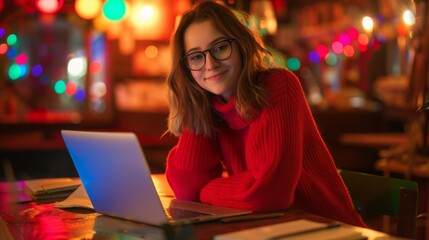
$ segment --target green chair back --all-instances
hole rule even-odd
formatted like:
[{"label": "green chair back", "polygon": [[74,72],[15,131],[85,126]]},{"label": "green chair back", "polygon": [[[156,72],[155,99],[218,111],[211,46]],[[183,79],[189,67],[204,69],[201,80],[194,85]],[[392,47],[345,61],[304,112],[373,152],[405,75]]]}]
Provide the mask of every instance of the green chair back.
[{"label": "green chair back", "polygon": [[409,180],[382,176],[346,170],[339,170],[339,173],[342,177],[348,189],[355,207],[358,212],[365,212],[396,217],[398,220],[397,236],[414,238],[417,220],[418,192],[418,186],[416,182]]}]

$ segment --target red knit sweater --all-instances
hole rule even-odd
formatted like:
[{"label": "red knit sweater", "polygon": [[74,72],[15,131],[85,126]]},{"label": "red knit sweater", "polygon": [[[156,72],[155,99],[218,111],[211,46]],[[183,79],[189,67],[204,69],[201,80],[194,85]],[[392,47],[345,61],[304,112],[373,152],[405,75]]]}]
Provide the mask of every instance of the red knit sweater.
[{"label": "red knit sweater", "polygon": [[[180,136],[178,144],[170,151],[167,161],[166,176],[177,198],[230,207],[260,211],[268,211],[284,209],[292,207],[354,225],[365,226],[359,215],[354,209],[352,202],[344,184],[336,169],[334,162],[315,124],[299,81],[295,75],[286,70],[262,75],[258,79],[266,85],[269,95],[270,106],[263,110],[257,119],[250,122],[243,120],[234,109],[234,98],[224,104],[214,99],[213,106],[225,118],[225,124],[221,126],[216,140],[185,132]],[[222,176],[223,168],[227,170],[228,176]]]}]

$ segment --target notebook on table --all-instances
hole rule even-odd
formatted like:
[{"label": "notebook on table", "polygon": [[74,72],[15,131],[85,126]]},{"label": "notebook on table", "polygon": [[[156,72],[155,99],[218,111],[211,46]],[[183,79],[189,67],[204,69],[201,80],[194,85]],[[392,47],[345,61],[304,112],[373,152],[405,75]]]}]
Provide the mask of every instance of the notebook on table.
[{"label": "notebook on table", "polygon": [[152,179],[150,169],[137,137],[134,133],[80,131],[62,130],[61,133],[72,160],[95,211],[107,215],[154,225],[192,223],[213,220],[226,217],[248,214],[252,212],[250,211],[223,207],[187,201],[178,200],[171,197],[158,195]]}]

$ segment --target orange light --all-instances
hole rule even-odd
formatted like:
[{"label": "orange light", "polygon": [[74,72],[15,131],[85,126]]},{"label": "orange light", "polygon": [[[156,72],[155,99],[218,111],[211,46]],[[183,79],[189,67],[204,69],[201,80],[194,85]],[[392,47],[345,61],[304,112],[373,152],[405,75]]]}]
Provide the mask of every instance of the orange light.
[{"label": "orange light", "polygon": [[82,18],[87,20],[94,19],[100,12],[100,11],[102,4],[101,0],[76,0],[75,3],[75,10],[78,15]]}]

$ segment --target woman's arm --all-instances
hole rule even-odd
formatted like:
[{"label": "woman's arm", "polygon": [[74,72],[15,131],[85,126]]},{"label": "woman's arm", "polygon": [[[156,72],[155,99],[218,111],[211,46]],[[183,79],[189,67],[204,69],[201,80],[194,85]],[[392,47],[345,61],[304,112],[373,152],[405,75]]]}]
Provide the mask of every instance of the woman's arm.
[{"label": "woman's arm", "polygon": [[185,131],[179,138],[178,144],[171,150],[167,158],[166,178],[175,194],[176,198],[185,200],[196,201],[200,201],[200,191],[209,181],[222,175],[221,155],[217,143],[201,135],[195,135]]}]

